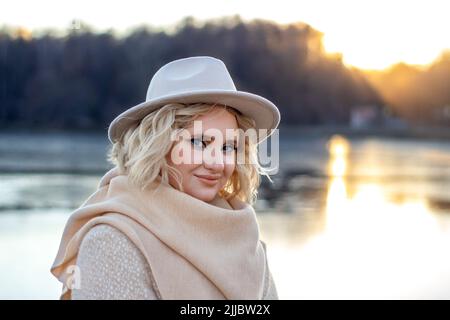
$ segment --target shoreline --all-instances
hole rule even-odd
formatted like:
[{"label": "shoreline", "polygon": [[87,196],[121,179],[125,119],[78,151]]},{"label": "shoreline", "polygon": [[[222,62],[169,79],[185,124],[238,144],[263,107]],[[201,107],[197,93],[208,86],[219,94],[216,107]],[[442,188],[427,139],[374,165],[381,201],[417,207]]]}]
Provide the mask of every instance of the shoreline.
[{"label": "shoreline", "polygon": [[[278,128],[280,136],[288,136],[291,134],[301,134],[305,137],[314,137],[328,135],[338,134],[347,136],[351,138],[365,138],[370,137],[389,138],[430,140],[434,139],[439,140],[450,140],[450,127],[416,126],[395,127],[379,126],[374,126],[362,128],[355,128],[343,125],[303,125],[299,126],[285,125],[280,125]],[[15,128],[1,128],[0,134],[31,134],[54,135],[69,136],[73,135],[80,136],[96,136],[107,140],[107,128],[100,130],[77,130],[69,129],[65,130],[61,129]]]},{"label": "shoreline", "polygon": [[362,128],[354,128],[347,126],[341,126],[322,125],[318,126],[285,126],[279,127],[280,135],[286,135],[301,134],[305,137],[314,137],[338,134],[352,138],[381,138],[404,139],[431,140],[439,140],[450,141],[450,128],[440,127],[418,126],[397,128],[377,126]]}]

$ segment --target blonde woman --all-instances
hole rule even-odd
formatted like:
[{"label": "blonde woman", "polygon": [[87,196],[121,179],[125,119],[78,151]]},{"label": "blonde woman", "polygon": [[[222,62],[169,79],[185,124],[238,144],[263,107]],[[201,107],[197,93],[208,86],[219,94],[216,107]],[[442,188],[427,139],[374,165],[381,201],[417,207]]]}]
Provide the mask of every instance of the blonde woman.
[{"label": "blonde woman", "polygon": [[108,159],[115,166],[101,178],[98,188],[68,219],[51,272],[63,283],[62,299],[278,299],[276,287],[269,268],[265,243],[261,241],[255,212],[252,207],[256,199],[260,176],[268,173],[258,164],[257,145],[267,138],[279,124],[280,115],[275,105],[263,97],[242,91],[237,91],[225,65],[221,60],[206,55],[175,60],[160,68],[152,78],[147,93],[146,101],[125,111],[111,122],[108,133],[112,144]]}]

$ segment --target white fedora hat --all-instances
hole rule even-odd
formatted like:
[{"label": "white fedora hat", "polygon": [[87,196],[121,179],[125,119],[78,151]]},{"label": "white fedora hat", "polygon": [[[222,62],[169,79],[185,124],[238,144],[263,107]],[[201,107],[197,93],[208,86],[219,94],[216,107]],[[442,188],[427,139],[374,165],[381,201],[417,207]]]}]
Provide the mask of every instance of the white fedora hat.
[{"label": "white fedora hat", "polygon": [[[111,142],[117,141],[129,126],[139,121],[151,112],[168,103],[199,103],[224,104],[238,110],[243,114],[255,120],[259,144],[272,134],[272,130],[277,128],[280,121],[280,114],[278,108],[270,101],[258,95],[237,90],[231,77],[225,65],[221,60],[208,56],[195,56],[172,61],[160,68],[154,75],[149,84],[145,101],[128,109],[116,117],[111,123],[108,130],[108,135]],[[257,129],[266,129],[261,131]]]}]

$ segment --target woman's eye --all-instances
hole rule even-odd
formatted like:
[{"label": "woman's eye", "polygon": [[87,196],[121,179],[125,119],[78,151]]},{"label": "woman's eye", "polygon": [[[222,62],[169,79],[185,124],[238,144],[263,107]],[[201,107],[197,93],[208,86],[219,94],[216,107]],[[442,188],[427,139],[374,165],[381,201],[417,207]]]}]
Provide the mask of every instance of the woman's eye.
[{"label": "woman's eye", "polygon": [[[191,143],[194,147],[202,149],[206,147],[206,142],[201,139],[192,138],[191,141]],[[223,146],[223,151],[229,153],[227,152],[231,152],[238,149],[237,148],[234,144],[228,144]]]},{"label": "woman's eye", "polygon": [[229,144],[224,146],[224,151],[227,152],[232,152],[238,149],[236,147],[234,144]]},{"label": "woman's eye", "polygon": [[204,142],[200,139],[193,138],[192,137],[191,142],[195,147],[204,148],[202,147],[206,146]]}]

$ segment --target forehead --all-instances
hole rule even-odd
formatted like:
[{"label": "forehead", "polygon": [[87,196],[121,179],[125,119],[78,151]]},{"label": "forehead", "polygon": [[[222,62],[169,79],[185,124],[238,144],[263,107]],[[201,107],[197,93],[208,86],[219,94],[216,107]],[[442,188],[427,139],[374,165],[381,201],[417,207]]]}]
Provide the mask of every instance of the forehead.
[{"label": "forehead", "polygon": [[190,133],[195,134],[203,134],[209,137],[215,137],[221,134],[225,138],[227,134],[235,134],[237,129],[239,128],[235,115],[229,112],[223,108],[218,108],[212,110],[206,114],[199,116],[195,120],[187,129]]}]

